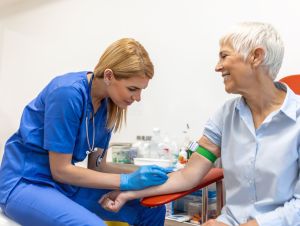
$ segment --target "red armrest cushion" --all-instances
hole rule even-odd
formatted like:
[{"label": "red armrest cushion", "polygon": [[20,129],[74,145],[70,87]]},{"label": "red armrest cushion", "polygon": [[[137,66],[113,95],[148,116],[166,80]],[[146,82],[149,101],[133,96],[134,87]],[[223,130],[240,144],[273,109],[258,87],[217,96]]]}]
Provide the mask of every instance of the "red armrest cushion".
[{"label": "red armrest cushion", "polygon": [[144,198],[140,201],[143,206],[152,207],[162,205],[175,200],[191,193],[207,186],[213,183],[223,179],[223,169],[219,168],[212,168],[208,173],[201,181],[201,183],[197,186],[189,190],[170,194],[161,195]]}]

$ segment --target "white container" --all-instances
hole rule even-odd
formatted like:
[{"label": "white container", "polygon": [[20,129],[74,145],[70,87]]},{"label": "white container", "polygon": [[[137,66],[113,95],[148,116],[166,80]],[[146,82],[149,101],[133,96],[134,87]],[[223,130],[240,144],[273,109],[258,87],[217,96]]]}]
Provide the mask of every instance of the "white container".
[{"label": "white container", "polygon": [[163,159],[146,158],[134,158],[134,165],[142,166],[143,165],[157,165],[163,167],[168,167],[172,166],[172,162],[171,160]]}]

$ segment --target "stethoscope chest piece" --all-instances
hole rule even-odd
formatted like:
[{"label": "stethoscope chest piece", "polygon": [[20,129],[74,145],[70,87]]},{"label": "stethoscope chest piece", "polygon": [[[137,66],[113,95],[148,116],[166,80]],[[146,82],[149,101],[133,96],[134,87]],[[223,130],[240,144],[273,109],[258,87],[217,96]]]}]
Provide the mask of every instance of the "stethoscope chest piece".
[{"label": "stethoscope chest piece", "polygon": [[[88,155],[91,153],[99,151],[98,150],[98,149],[96,146],[95,148],[87,150],[86,153]],[[89,148],[90,148],[90,147],[89,146]]]}]

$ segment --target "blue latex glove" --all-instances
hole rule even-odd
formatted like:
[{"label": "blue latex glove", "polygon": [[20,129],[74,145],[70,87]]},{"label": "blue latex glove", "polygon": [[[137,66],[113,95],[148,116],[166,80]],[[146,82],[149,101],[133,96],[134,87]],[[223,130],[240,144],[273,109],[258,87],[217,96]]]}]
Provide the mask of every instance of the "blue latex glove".
[{"label": "blue latex glove", "polygon": [[168,178],[167,174],[173,171],[169,168],[164,168],[154,165],[148,165],[146,166],[141,166],[139,169],[132,173],[128,174],[121,174],[120,181],[120,190],[139,190],[152,186],[163,184]]}]

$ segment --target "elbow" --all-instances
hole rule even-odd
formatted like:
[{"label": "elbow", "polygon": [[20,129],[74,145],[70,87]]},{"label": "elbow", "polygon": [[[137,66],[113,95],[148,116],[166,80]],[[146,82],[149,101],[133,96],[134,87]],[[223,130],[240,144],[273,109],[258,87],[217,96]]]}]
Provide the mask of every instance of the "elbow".
[{"label": "elbow", "polygon": [[195,187],[199,184],[199,181],[193,180],[186,178],[185,181],[186,185],[186,189],[184,190],[189,190],[194,188]]},{"label": "elbow", "polygon": [[199,184],[199,180],[194,177],[187,176],[184,172],[180,172],[181,181],[183,191],[184,190],[189,190],[195,187]]},{"label": "elbow", "polygon": [[65,169],[51,169],[51,174],[54,181],[61,183],[67,183],[68,179],[67,181],[67,176],[68,174]]},{"label": "elbow", "polygon": [[65,182],[64,178],[61,174],[57,172],[53,172],[51,171],[52,176],[53,180],[60,183],[64,183]]},{"label": "elbow", "polygon": [[182,173],[182,177],[187,190],[191,189],[199,185],[199,184],[203,178],[205,176],[206,172],[199,172],[196,170],[191,170],[184,168],[186,169],[183,169],[181,173]]}]

